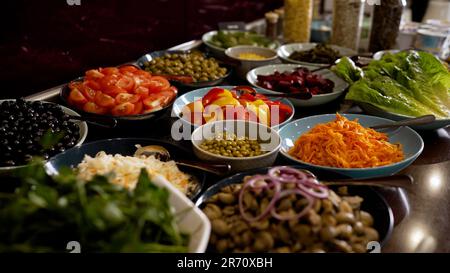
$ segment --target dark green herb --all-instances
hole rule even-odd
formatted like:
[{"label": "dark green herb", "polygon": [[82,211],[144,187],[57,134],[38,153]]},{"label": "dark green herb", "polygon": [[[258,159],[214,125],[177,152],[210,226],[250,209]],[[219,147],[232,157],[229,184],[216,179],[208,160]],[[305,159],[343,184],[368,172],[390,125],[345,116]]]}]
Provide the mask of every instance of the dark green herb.
[{"label": "dark green herb", "polygon": [[142,170],[135,190],[131,192],[119,186],[109,183],[106,176],[96,176],[89,182],[77,180],[74,171],[68,168],[60,170],[60,175],[53,177],[46,175],[42,163],[30,165],[19,173],[21,186],[16,189],[14,193],[0,193],[0,252],[65,252],[67,242],[72,241],[78,241],[81,245],[82,252],[187,252],[188,236],[179,232],[170,206],[168,202],[169,192],[165,189],[157,187],[151,182],[145,169]]}]

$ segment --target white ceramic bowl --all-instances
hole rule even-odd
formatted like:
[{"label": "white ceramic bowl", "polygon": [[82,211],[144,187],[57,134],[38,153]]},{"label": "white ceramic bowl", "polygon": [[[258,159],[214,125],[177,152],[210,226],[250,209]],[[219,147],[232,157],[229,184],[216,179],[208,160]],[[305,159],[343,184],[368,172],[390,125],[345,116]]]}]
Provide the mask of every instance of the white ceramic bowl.
[{"label": "white ceramic bowl", "polygon": [[[200,126],[190,122],[188,119],[183,118],[183,108],[188,104],[202,98],[203,96],[207,94],[212,87],[208,87],[191,91],[180,96],[176,99],[173,105],[172,112],[172,117],[176,117],[179,119],[178,130],[183,131],[183,137],[188,140],[191,135],[190,131],[184,135],[185,130],[191,130],[191,127],[196,128]],[[295,109],[293,105],[289,100],[284,98],[282,99],[275,97],[270,97],[269,100],[278,100],[284,104],[288,105],[293,111],[293,112],[286,120],[279,124],[271,127],[277,130],[289,122],[293,117],[295,113]],[[270,93],[264,89],[256,88],[257,93],[266,94]],[[234,86],[216,86],[220,88],[230,89],[234,88]],[[175,125],[173,129],[175,134],[177,129]]]},{"label": "white ceramic bowl", "polygon": [[[273,63],[277,60],[277,52],[272,49],[262,47],[250,46],[237,46],[229,48],[225,51],[226,56],[230,58],[239,63],[239,65],[236,70],[237,73],[240,78],[245,79],[248,72],[254,68],[267,65]],[[240,58],[239,55],[243,53],[253,53],[265,57],[265,59],[261,60],[249,60]]]},{"label": "white ceramic bowl", "polygon": [[211,225],[209,220],[205,214],[190,200],[172,184],[162,176],[158,175],[152,176],[152,182],[156,184],[157,186],[166,188],[169,192],[169,203],[173,208],[176,222],[181,232],[189,234],[190,238],[189,237],[188,251],[191,253],[204,253],[207,247],[211,230]]},{"label": "white ceramic bowl", "polygon": [[[81,146],[81,145],[85,140],[87,136],[88,132],[88,127],[86,122],[82,121],[74,121],[74,123],[78,125],[79,129],[79,135],[80,135],[78,140],[74,147]],[[0,168],[0,175],[7,175],[16,170],[24,167],[26,165],[19,165],[21,166],[1,167]],[[64,112],[69,115],[74,116],[80,116],[79,114],[72,110],[64,106],[60,105],[59,105]],[[8,99],[4,100],[0,100],[0,103],[4,101],[12,101],[15,99]],[[52,103],[50,102],[44,102],[47,103]]]},{"label": "white ceramic bowl", "polygon": [[[279,58],[283,60],[284,63],[290,63],[308,65],[319,67],[323,67],[331,64],[325,64],[306,62],[297,61],[289,58],[291,54],[297,51],[305,51],[313,49],[317,44],[315,43],[292,43],[290,44],[286,44],[278,48],[277,53]],[[351,56],[357,54],[354,50],[334,45],[331,45],[332,48],[338,51],[341,56]]]},{"label": "white ceramic bowl", "polygon": [[[271,166],[274,164],[281,146],[281,140],[279,135],[276,130],[259,123],[239,120],[226,120],[224,121],[218,121],[205,124],[196,129],[191,136],[191,141],[193,145],[194,154],[200,159],[208,162],[212,162],[230,164],[232,173],[257,168]],[[261,149],[268,152],[258,156],[248,157],[227,157],[209,152],[200,148],[201,143],[207,139],[213,139],[217,134],[221,134],[224,132],[235,134],[238,138],[247,136],[251,139],[257,139],[261,144]]]},{"label": "white ceramic bowl", "polygon": [[[213,36],[217,35],[218,31],[214,30],[203,34],[202,39],[203,44],[205,44],[208,50],[216,57],[220,59],[224,59],[226,57],[225,52],[226,48],[222,48],[214,45],[210,42]],[[273,47],[271,48],[275,49],[280,45],[277,41],[273,41]],[[242,32],[244,31],[236,30],[227,30],[227,32]],[[265,36],[261,35],[259,36],[263,37]]]},{"label": "white ceramic bowl", "polygon": [[[303,107],[307,107],[321,105],[332,101],[336,99],[343,94],[348,87],[348,83],[343,80],[330,70],[328,69],[323,69],[315,72],[334,82],[335,85],[332,93],[314,95],[310,100],[288,99],[296,106]],[[298,68],[303,67],[310,69],[316,69],[317,67],[312,66],[308,65],[288,64],[278,64],[274,65],[270,65],[256,68],[247,73],[247,81],[254,86],[265,90],[269,93],[278,94],[282,92],[279,92],[263,88],[257,84],[257,75],[270,75],[277,71],[281,73],[288,71],[291,72]]]}]

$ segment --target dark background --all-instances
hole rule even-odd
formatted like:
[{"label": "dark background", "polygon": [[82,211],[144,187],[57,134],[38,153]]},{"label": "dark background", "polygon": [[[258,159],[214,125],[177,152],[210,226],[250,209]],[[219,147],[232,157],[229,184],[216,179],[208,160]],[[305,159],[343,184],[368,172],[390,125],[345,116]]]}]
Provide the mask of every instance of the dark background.
[{"label": "dark background", "polygon": [[0,98],[17,97],[37,92],[66,82],[82,74],[87,69],[102,66],[115,65],[135,59],[148,52],[166,48],[196,38],[200,38],[203,33],[216,28],[218,21],[251,21],[263,17],[264,12],[280,7],[283,1],[279,0],[150,0],[81,0],[81,6],[69,6],[65,0],[3,0],[0,4]]}]

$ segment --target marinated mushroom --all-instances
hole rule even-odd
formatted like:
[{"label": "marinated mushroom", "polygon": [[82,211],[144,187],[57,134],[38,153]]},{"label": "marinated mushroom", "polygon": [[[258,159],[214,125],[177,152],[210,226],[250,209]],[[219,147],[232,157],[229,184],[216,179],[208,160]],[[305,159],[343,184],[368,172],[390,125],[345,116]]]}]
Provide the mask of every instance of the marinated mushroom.
[{"label": "marinated mushroom", "polygon": [[[225,187],[205,202],[203,210],[212,222],[212,234],[209,244],[209,251],[225,253],[238,252],[317,252],[366,252],[366,246],[369,241],[375,241],[379,239],[379,234],[373,227],[374,220],[370,214],[360,209],[363,199],[358,196],[349,196],[346,188],[339,188],[336,192],[327,188],[328,194],[326,198],[315,198],[311,204],[306,197],[299,194],[286,194],[273,205],[273,211],[269,210],[271,201],[276,193],[276,189],[270,188],[264,189],[264,183],[253,183],[259,185],[259,190],[251,191],[245,191],[249,181],[256,177],[245,177],[242,184],[233,184]],[[290,183],[282,183],[281,191],[285,190],[296,191]],[[304,209],[306,212],[300,217],[296,218]],[[243,199],[240,206],[240,195]]]}]

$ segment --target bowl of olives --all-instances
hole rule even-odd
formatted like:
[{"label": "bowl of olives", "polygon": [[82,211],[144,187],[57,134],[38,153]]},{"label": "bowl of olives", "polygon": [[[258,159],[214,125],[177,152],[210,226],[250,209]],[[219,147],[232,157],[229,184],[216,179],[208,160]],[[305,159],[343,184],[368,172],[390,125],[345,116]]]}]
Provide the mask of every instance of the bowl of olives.
[{"label": "bowl of olives", "polygon": [[241,120],[223,120],[205,124],[195,129],[191,137],[191,141],[193,145],[194,154],[201,160],[209,162],[214,162],[231,165],[231,171],[235,172],[247,170],[255,168],[271,166],[276,160],[280,147],[281,140],[279,135],[276,130],[259,123]]},{"label": "bowl of olives", "polygon": [[149,72],[153,75],[161,75],[169,79],[174,85],[178,85],[179,87],[196,88],[218,85],[231,74],[231,68],[219,61],[199,51],[157,51],[145,55],[137,60],[137,65],[142,69]]},{"label": "bowl of olives", "polygon": [[27,101],[23,99],[9,99],[0,101],[0,175],[10,174],[15,170],[20,168],[32,161],[34,157],[39,157],[46,160],[55,155],[73,147],[81,145],[86,138],[88,130],[86,122],[71,120],[71,116],[79,116],[77,113],[63,106],[54,103],[38,101]]}]

